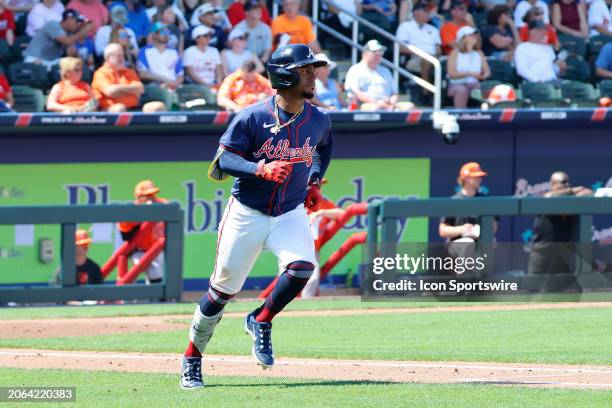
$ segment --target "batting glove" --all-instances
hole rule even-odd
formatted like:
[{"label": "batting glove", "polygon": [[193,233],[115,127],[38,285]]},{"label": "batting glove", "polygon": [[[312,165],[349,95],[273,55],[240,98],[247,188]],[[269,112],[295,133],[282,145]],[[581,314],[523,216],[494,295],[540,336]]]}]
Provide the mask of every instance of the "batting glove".
[{"label": "batting glove", "polygon": [[292,171],[292,163],[285,161],[274,161],[266,164],[263,160],[258,163],[257,168],[255,175],[265,180],[274,182],[279,183],[283,183]]},{"label": "batting glove", "polygon": [[307,193],[305,201],[305,207],[309,210],[313,212],[318,211],[320,207],[323,197],[320,191],[319,185],[314,183],[309,185],[307,189]]}]

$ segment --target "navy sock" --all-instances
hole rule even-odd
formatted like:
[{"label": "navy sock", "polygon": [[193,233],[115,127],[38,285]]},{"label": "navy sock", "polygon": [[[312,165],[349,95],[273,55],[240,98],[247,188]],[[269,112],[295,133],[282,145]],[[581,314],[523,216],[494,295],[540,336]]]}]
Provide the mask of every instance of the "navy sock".
[{"label": "navy sock", "polygon": [[281,274],[273,290],[267,298],[264,304],[258,309],[259,311],[256,315],[257,322],[271,322],[275,315],[277,314],[300,293],[308,281],[311,274],[315,266],[307,262],[294,262],[288,266],[286,271]]},{"label": "navy sock", "polygon": [[216,315],[224,309],[225,305],[235,296],[232,294],[226,294],[219,291],[210,286],[207,294],[202,297],[199,303],[202,314],[207,317],[211,317]]}]

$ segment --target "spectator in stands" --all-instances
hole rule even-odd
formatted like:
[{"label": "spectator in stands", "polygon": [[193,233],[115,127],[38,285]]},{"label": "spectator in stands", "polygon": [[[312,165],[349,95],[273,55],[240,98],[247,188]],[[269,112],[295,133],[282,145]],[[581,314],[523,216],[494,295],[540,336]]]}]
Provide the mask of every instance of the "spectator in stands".
[{"label": "spectator in stands", "polygon": [[42,0],[40,3],[36,4],[28,14],[26,32],[30,37],[34,37],[37,31],[43,27],[48,22],[53,21],[62,22],[62,14],[64,11],[64,5],[58,0]]},{"label": "spectator in stands", "polygon": [[87,20],[92,21],[93,25],[93,29],[90,35],[95,35],[95,34],[99,28],[107,24],[109,20],[109,14],[108,9],[104,6],[100,0],[72,0],[68,3],[67,8],[76,10]]},{"label": "spectator in stands", "polygon": [[[270,27],[262,22],[262,16],[263,8],[257,0],[249,0],[244,4],[243,9],[247,17],[234,27],[248,33],[247,49],[253,52],[263,63],[267,62],[272,50],[272,33]],[[238,2],[233,4],[239,4]]]},{"label": "spectator in stands", "polygon": [[514,0],[481,0],[481,4],[484,6],[485,10],[490,11],[497,6],[503,5],[506,6],[512,10],[514,8],[516,1]]},{"label": "spectator in stands", "polygon": [[[76,260],[77,284],[81,285],[88,284],[102,284],[104,279],[99,265],[88,257],[89,246],[92,241],[87,230],[77,229],[75,234],[76,256]],[[57,270],[49,283],[56,285],[61,284],[61,267],[57,269]]]},{"label": "spectator in stands", "polygon": [[202,5],[196,9],[191,19],[192,30],[188,37],[189,38],[196,38],[192,35],[194,28],[200,25],[203,25],[207,27],[211,30],[211,37],[208,45],[215,48],[219,51],[223,50],[226,45],[227,35],[221,26],[217,24],[215,14],[216,10],[212,5],[207,3]]},{"label": "spectator in stands", "polygon": [[248,11],[246,5],[249,4],[251,9],[258,8],[260,9],[260,18],[259,20],[268,26],[271,24],[271,19],[270,15],[264,0],[235,0],[232,4],[227,10],[227,15],[231,24],[235,26],[244,21],[247,16]]},{"label": "spectator in stands", "polygon": [[[170,5],[164,5],[166,6],[159,7],[157,12],[151,19],[151,23],[160,22],[164,24],[170,28],[170,26],[175,26],[171,31],[179,33],[186,31],[189,27],[186,21],[178,18],[174,11],[176,6]],[[176,48],[175,46],[170,48]]]},{"label": "spectator in stands", "polygon": [[569,35],[582,38],[587,39],[589,35],[589,31],[586,16],[586,8],[584,3],[578,0],[555,0],[552,6],[552,14],[551,18],[553,26],[558,32]]},{"label": "spectator in stands", "polygon": [[397,5],[394,0],[361,0],[357,2],[357,10],[361,17],[365,19],[386,31],[391,32],[397,21]]},{"label": "spectator in stands", "polygon": [[315,59],[327,62],[327,65],[315,68],[316,79],[315,84],[315,98],[312,99],[313,104],[332,110],[338,110],[346,107],[346,104],[342,88],[338,81],[330,77],[331,71],[336,68],[337,64],[329,59],[327,55],[323,53],[315,54]]},{"label": "spectator in stands", "polygon": [[11,87],[4,73],[0,72],[0,113],[11,109],[14,104],[14,100]]},{"label": "spectator in stands", "polygon": [[128,22],[124,25],[131,29],[136,36],[137,44],[139,45],[144,45],[149,31],[150,23],[145,7],[137,0],[126,0],[124,1],[114,1],[109,7],[112,15],[112,9],[118,5],[126,7],[128,12]]},{"label": "spectator in stands", "polygon": [[539,8],[543,14],[542,18],[545,24],[550,24],[550,19],[549,15],[548,6],[545,1],[539,0],[521,0],[517,5],[514,12],[514,20],[516,25],[519,29],[523,26],[529,23],[524,20],[524,18],[528,11],[535,7]]},{"label": "spectator in stands", "polygon": [[14,13],[15,21],[23,17],[27,17],[27,15],[32,9],[35,5],[39,3],[39,0],[7,0],[5,3],[5,7],[10,10]]},{"label": "spectator in stands", "polygon": [[351,94],[351,98],[361,105],[361,110],[408,110],[413,108],[414,104],[407,102],[399,102],[397,87],[389,69],[380,65],[381,60],[386,48],[376,40],[371,40],[366,43],[363,51],[362,58],[360,62],[350,67],[347,73],[345,81],[345,89]]},{"label": "spectator in stands", "polygon": [[221,83],[223,79],[223,69],[219,52],[215,47],[209,45],[213,32],[207,25],[199,25],[193,29],[191,35],[196,44],[188,48],[185,52],[183,62],[188,80],[193,83],[205,85],[211,87]]},{"label": "spectator in stands", "polygon": [[[571,273],[574,269],[576,248],[574,243],[577,237],[578,216],[558,215],[538,215],[535,220],[533,243],[529,260],[528,274],[555,273]],[[568,176],[565,172],[557,171],[552,174],[550,180],[550,191],[546,193],[544,197],[577,196],[593,196],[593,190],[580,186],[572,187]]]},{"label": "spectator in stands", "polygon": [[[156,22],[160,20],[161,14],[160,14],[165,8],[168,4],[168,0],[153,0],[153,6],[147,9],[146,12],[150,22],[152,23]],[[186,29],[188,25],[182,12],[174,3],[171,6],[176,16],[179,20],[179,27],[183,27]]]},{"label": "spectator in stands", "polygon": [[135,63],[139,50],[136,33],[126,25],[128,21],[128,11],[126,7],[122,5],[115,5],[111,10],[111,24],[101,27],[96,34],[95,43],[96,55],[102,56],[107,45],[111,43],[117,43],[122,45],[130,67],[136,67]]},{"label": "spectator in stands", "polygon": [[[453,257],[473,257],[476,252],[476,248],[475,243],[480,239],[480,228],[478,216],[445,216],[440,219],[439,228],[439,233],[440,237],[446,239],[449,244],[448,249],[449,254]],[[481,191],[482,178],[488,174],[483,170],[478,162],[470,162],[463,165],[460,170],[457,180],[460,190],[451,197],[454,199],[470,199],[484,196]],[[496,220],[494,223],[494,232],[497,228]]]},{"label": "spectator in stands", "polygon": [[588,11],[588,24],[591,29],[590,36],[604,35],[608,36],[612,36],[612,12],[611,10],[612,0],[594,0],[590,5]]},{"label": "spectator in stands", "polygon": [[223,69],[224,77],[234,72],[241,67],[245,61],[252,61],[256,66],[256,71],[259,73],[263,73],[265,69],[261,62],[254,53],[246,48],[246,46],[248,39],[248,33],[239,28],[234,28],[229,36],[229,44],[230,48],[226,49],[221,52],[221,57]]},{"label": "spectator in stands", "polygon": [[479,81],[483,81],[490,77],[490,70],[485,56],[480,47],[480,38],[476,29],[470,26],[464,26],[457,33],[457,45],[451,53],[448,59],[448,74],[449,80],[448,95],[453,98],[455,108],[462,109],[466,108],[471,90],[481,87]]},{"label": "spectator in stands", "polygon": [[[441,53],[441,43],[440,34],[437,28],[427,23],[429,19],[428,4],[424,2],[418,2],[414,4],[412,12],[413,20],[402,22],[397,29],[396,36],[403,42],[417,47],[433,56],[438,57]],[[415,55],[411,54],[407,48],[402,47],[401,52],[407,54],[412,55],[410,59],[407,64],[407,69],[412,72],[421,73],[421,77],[427,80],[431,78],[432,65],[428,62]]]},{"label": "spectator in stands", "polygon": [[556,83],[560,74],[565,70],[565,65],[564,61],[556,61],[556,56],[552,46],[546,43],[546,25],[540,20],[534,20],[529,23],[529,37],[528,41],[522,43],[517,46],[514,59],[517,73],[525,80],[531,82],[551,82]]},{"label": "spectator in stands", "polygon": [[457,33],[459,29],[465,26],[474,26],[471,16],[468,18],[467,8],[465,4],[462,0],[452,0],[450,11],[452,16],[451,21],[445,23],[441,29],[441,33],[442,52],[446,55],[450,54],[457,39]]},{"label": "spectator in stands", "polygon": [[[95,96],[99,103],[100,110],[111,112],[123,112],[129,109],[133,110],[139,106],[139,98],[144,92],[144,87],[137,73],[132,69],[125,67],[125,57],[123,47],[117,43],[112,43],[107,45],[104,51],[104,58],[105,62],[94,74],[92,83],[92,87]],[[145,104],[142,109],[143,112],[159,112],[167,110],[164,103],[157,101],[153,101]]]},{"label": "spectator in stands", "polygon": [[510,62],[513,58],[515,48],[519,41],[519,36],[515,25],[511,15],[511,9],[504,5],[496,6],[488,13],[487,20],[488,25],[482,29],[483,45],[483,51],[486,56],[490,56],[494,58]]},{"label": "spectator in stands", "polygon": [[283,13],[281,14],[272,21],[272,33],[275,45],[275,48],[285,45],[289,43],[294,44],[299,43],[308,45],[315,53],[320,52],[320,46],[316,38],[310,19],[303,15],[299,14],[299,10],[300,4],[299,0],[283,0]]},{"label": "spectator in stands", "polygon": [[157,22],[152,26],[153,40],[153,45],[144,48],[140,50],[138,60],[138,69],[141,79],[147,80],[158,84],[163,87],[174,90],[182,83],[184,78],[181,58],[176,50],[168,48],[168,43],[170,32],[163,23]]},{"label": "spectator in stands", "polygon": [[63,14],[61,22],[55,21],[50,21],[37,31],[34,37],[24,52],[25,62],[45,65],[49,71],[53,65],[58,63],[68,47],[75,50],[72,56],[75,56],[76,52],[73,45],[86,37],[94,25],[90,22],[82,23],[79,22],[80,15],[75,10],[67,9]]},{"label": "spectator in stands", "polygon": [[522,20],[527,23],[520,28],[519,33],[520,38],[522,42],[528,41],[529,37],[529,25],[531,21],[538,20],[544,23],[546,31],[546,36],[545,43],[552,45],[554,49],[558,51],[561,46],[558,37],[554,28],[551,24],[546,23],[543,19],[544,14],[542,10],[538,7],[534,7],[527,12]]},{"label": "spectator in stands", "polygon": [[76,54],[83,62],[92,73],[95,68],[95,58],[94,60],[95,52],[95,44],[93,39],[88,35],[83,39],[75,43],[74,46],[76,50]]},{"label": "spectator in stands", "polygon": [[[165,25],[169,32],[169,36],[168,47],[177,50],[180,56],[182,55],[184,50],[184,37],[183,32],[187,29],[179,28],[180,23],[174,12],[172,6],[167,6],[161,11],[159,23],[160,22]],[[153,33],[150,33],[147,40],[147,44],[151,45],[153,42]]]},{"label": "spectator in stands", "polygon": [[251,59],[243,62],[240,68],[225,78],[220,87],[217,96],[217,104],[225,109],[233,112],[237,112],[244,108],[253,104],[274,94],[274,92],[267,78],[258,73],[256,64]]},{"label": "spectator in stands", "polygon": [[[160,190],[151,180],[143,180],[136,185],[134,192],[135,199],[134,205],[149,205],[154,203],[163,204],[169,203],[166,199],[157,196]],[[165,228],[164,223],[158,223],[151,231],[143,236],[139,241],[134,252],[131,256],[132,264],[137,265],[141,261],[144,256],[155,244],[157,240],[165,236],[164,230]],[[146,283],[160,283],[164,275],[164,257],[162,252],[159,256],[154,259],[146,270]],[[133,240],[136,234],[142,226],[142,222],[121,222],[119,225],[119,230],[124,241],[128,242]]]},{"label": "spectator in stands", "polygon": [[14,32],[16,28],[13,12],[7,8],[5,6],[7,0],[0,0],[0,40],[5,40],[9,46],[13,45],[15,37],[15,33]]},{"label": "spectator in stands", "polygon": [[178,0],[176,1],[175,2],[176,6],[180,9],[184,16],[187,21],[191,21],[190,20],[196,8],[200,6],[201,2],[200,0]]},{"label": "spectator in stands", "polygon": [[597,76],[604,79],[612,79],[612,43],[608,43],[603,46],[595,62],[596,72]]},{"label": "spectator in stands", "polygon": [[59,64],[60,68],[61,80],[52,87],[48,97],[46,107],[48,111],[53,112],[67,113],[82,112],[89,112],[94,111],[97,106],[96,100],[90,85],[81,80],[83,72],[83,63],[79,58],[69,57],[61,58]]}]

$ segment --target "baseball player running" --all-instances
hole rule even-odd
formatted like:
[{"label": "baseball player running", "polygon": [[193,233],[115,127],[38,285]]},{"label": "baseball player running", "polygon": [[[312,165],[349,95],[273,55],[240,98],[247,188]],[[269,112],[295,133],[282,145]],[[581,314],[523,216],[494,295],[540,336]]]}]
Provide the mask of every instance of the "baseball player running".
[{"label": "baseball player running", "polygon": [[320,182],[330,162],[332,147],[331,122],[327,115],[305,100],[313,97],[315,86],[315,68],[326,65],[325,61],[317,60],[307,45],[293,44],[279,48],[272,55],[266,67],[273,87],[279,91],[276,95],[243,110],[237,114],[220,140],[220,146],[209,171],[209,176],[220,181],[231,175],[236,178],[232,188],[232,193],[219,226],[215,267],[211,277],[209,289],[196,308],[189,334],[190,341],[182,360],[181,387],[186,390],[203,387],[201,367],[203,354],[216,326],[221,319],[224,307],[242,287],[244,282],[261,250],[266,248],[277,256],[282,272],[274,289],[262,305],[245,317],[245,330],[253,339],[252,353],[259,365],[267,369],[275,365],[271,338],[272,320],[304,287],[316,266],[315,249],[306,209],[316,210],[321,199]]}]

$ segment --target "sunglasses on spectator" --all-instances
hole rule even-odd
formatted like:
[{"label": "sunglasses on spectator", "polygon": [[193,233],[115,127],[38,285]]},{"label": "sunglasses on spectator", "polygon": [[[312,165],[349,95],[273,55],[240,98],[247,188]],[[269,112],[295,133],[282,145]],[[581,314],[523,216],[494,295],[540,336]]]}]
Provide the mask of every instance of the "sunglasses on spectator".
[{"label": "sunglasses on spectator", "polygon": [[241,40],[245,40],[245,42],[248,38],[248,35],[245,35],[237,37],[234,39]]},{"label": "sunglasses on spectator", "polygon": [[195,38],[200,38],[202,37],[207,38],[211,38],[212,36],[212,34],[208,33],[210,34],[199,35]]}]

